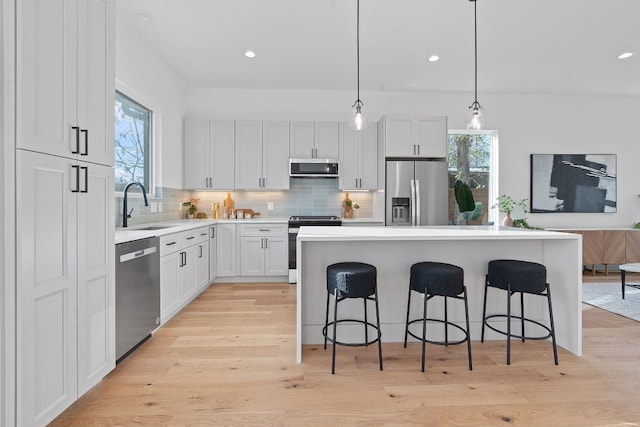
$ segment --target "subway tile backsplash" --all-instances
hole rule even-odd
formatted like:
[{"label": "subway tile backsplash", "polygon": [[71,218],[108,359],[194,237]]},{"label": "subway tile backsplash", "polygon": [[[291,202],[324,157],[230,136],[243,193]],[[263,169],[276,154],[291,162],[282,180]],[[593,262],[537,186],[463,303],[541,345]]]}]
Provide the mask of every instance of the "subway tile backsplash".
[{"label": "subway tile backsplash", "polygon": [[[342,216],[341,204],[346,194],[338,189],[338,179],[331,179],[290,178],[290,190],[278,191],[230,191],[236,209],[252,209],[260,214],[259,218],[270,217],[288,217],[292,215],[333,215]],[[159,221],[184,218],[187,214],[181,207],[182,202],[195,198],[199,199],[197,211],[206,213],[211,219],[213,202],[222,204],[228,192],[192,191],[168,188],[158,188],[154,196],[149,197],[149,207],[144,206],[142,198],[130,190],[129,194],[128,207],[134,209],[129,220],[129,225]],[[349,192],[349,198],[361,207],[355,211],[355,218],[373,218],[373,192]],[[116,195],[116,227],[122,226],[122,195]],[[273,203],[273,210],[268,210],[268,203]]]}]

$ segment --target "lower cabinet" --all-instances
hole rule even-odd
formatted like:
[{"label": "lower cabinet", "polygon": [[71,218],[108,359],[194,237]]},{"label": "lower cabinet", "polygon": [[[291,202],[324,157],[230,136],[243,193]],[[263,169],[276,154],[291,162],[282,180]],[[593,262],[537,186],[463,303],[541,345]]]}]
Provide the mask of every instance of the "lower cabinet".
[{"label": "lower cabinet", "polygon": [[216,242],[216,271],[216,277],[230,277],[237,276],[237,272],[236,251],[237,247],[236,242],[236,224],[230,223],[223,224],[216,224],[215,228],[217,234],[215,238]]},{"label": "lower cabinet", "polygon": [[115,346],[114,207],[113,168],[105,166],[22,150],[16,150],[16,200],[21,212],[16,219],[16,326],[16,424],[22,426],[43,425],[49,422],[97,383],[115,367]]},{"label": "lower cabinet", "polygon": [[240,276],[284,276],[288,274],[288,243],[287,226],[283,224],[240,224],[240,235],[239,239],[240,249]]},{"label": "lower cabinet", "polygon": [[161,323],[165,323],[182,308],[200,291],[209,283],[209,270],[208,241],[209,231],[207,226],[196,229],[160,237],[160,270],[161,292]]},{"label": "lower cabinet", "polygon": [[217,276],[217,236],[216,238],[217,226],[212,224],[209,228],[209,283],[213,282]]}]

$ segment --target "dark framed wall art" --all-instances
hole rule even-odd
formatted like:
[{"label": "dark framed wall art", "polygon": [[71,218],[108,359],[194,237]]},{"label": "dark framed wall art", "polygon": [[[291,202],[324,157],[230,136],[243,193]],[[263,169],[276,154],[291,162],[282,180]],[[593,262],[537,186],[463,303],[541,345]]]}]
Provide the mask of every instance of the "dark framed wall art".
[{"label": "dark framed wall art", "polygon": [[579,212],[600,213],[616,212],[617,191],[616,186],[616,154],[531,154],[531,213],[575,213]]}]

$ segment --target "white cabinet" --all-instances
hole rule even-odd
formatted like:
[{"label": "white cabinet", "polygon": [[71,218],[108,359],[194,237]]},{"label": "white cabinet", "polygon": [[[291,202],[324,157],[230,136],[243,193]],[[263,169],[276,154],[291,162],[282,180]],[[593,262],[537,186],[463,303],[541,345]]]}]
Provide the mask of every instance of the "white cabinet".
[{"label": "white cabinet", "polygon": [[237,248],[236,233],[236,224],[230,223],[216,224],[216,244],[217,258],[216,256],[217,277],[232,277],[237,275],[237,257],[236,252]]},{"label": "white cabinet", "polygon": [[197,120],[184,120],[184,135],[183,139],[184,159],[183,165],[184,175],[184,189],[207,189],[230,190],[234,188],[235,129],[233,121]]},{"label": "white cabinet", "polygon": [[349,128],[348,123],[341,121],[339,131],[339,143],[340,147],[339,168],[339,188],[342,190],[377,190],[378,163],[377,128],[374,126],[370,126],[361,131],[357,131]]},{"label": "white cabinet", "polygon": [[17,307],[17,383],[18,425],[42,425],[50,421],[109,372],[115,365],[114,206],[113,172],[111,168],[33,152],[17,150],[17,203],[21,208],[17,220]]},{"label": "white cabinet", "polygon": [[191,301],[209,282],[208,259],[208,240],[209,232],[208,227],[202,227],[195,229],[160,237],[160,272],[161,294],[161,319],[162,325]]},{"label": "white cabinet", "polygon": [[20,207],[16,222],[16,354],[15,391],[16,425],[45,425],[105,376],[115,366],[114,179],[113,173],[115,66],[114,56],[115,26],[115,2],[107,0],[23,0],[15,3],[16,71],[16,203]]},{"label": "white cabinet", "polygon": [[443,116],[415,117],[383,116],[379,122],[379,137],[383,140],[386,157],[433,157],[442,158],[447,156],[447,119]]},{"label": "white cabinet", "polygon": [[71,158],[81,158],[86,161],[110,165],[114,162],[112,121],[115,89],[113,40],[115,27],[114,2],[106,0],[52,0],[46,1],[24,0],[16,3],[18,17],[17,24],[17,91],[18,107],[16,111],[17,127],[16,147]]},{"label": "white cabinet", "polygon": [[235,163],[235,188],[251,190],[268,189],[276,190],[289,188],[288,166],[289,152],[289,122],[237,121],[236,126]]},{"label": "white cabinet", "polygon": [[209,228],[209,283],[213,282],[217,275],[217,238],[216,234],[217,226],[212,224]]},{"label": "white cabinet", "polygon": [[287,227],[283,224],[240,224],[240,235],[239,239],[240,245],[240,276],[283,276],[288,274],[288,244]]},{"label": "white cabinet", "polygon": [[291,132],[290,145],[289,149],[291,158],[320,158],[337,159],[339,154],[338,126],[338,122],[291,122],[290,127]]},{"label": "white cabinet", "polygon": [[198,242],[194,245],[196,250],[195,257],[196,274],[195,275],[195,292],[194,296],[203,290],[209,285],[210,281],[209,262],[210,262],[209,253],[210,248],[209,231],[207,227],[198,229]]}]

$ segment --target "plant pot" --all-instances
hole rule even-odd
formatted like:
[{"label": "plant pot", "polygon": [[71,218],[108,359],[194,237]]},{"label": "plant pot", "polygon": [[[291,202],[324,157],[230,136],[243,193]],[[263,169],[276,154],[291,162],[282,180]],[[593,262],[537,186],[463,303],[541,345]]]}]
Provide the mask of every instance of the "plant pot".
[{"label": "plant pot", "polygon": [[506,227],[513,227],[513,221],[510,215],[510,213],[507,213],[502,222],[502,225]]}]

